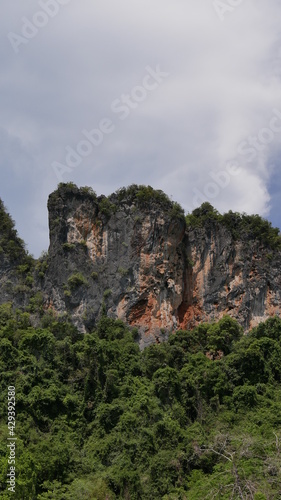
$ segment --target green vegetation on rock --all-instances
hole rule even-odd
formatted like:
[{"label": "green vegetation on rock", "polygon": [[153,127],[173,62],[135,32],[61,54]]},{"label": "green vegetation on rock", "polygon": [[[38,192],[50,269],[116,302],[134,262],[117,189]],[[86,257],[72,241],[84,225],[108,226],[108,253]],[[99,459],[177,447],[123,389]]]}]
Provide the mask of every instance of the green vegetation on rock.
[{"label": "green vegetation on rock", "polygon": [[191,213],[186,216],[186,222],[188,227],[193,228],[206,226],[206,227],[215,222],[223,224],[230,232],[234,239],[245,239],[252,240],[257,239],[266,246],[272,249],[281,249],[281,237],[278,228],[274,228],[271,223],[257,214],[253,215],[242,214],[230,211],[222,215],[209,203],[205,202]]},{"label": "green vegetation on rock", "polygon": [[82,273],[76,272],[68,278],[68,284],[71,290],[72,290],[76,289],[82,285],[84,285],[88,286],[88,281]]},{"label": "green vegetation on rock", "polygon": [[137,185],[133,184],[126,188],[122,188],[117,191],[116,195],[111,195],[112,197],[116,197],[119,203],[130,203],[134,202],[140,208],[147,208],[152,206],[157,207],[164,209],[167,213],[168,217],[172,219],[177,219],[184,220],[184,211],[180,205],[176,202],[174,202],[161,190],[156,190],[150,186],[141,185]]},{"label": "green vegetation on rock", "polygon": [[27,254],[25,248],[24,242],[18,237],[14,222],[11,217],[8,213],[2,201],[0,199],[0,255],[4,254],[9,257],[10,261],[22,261],[27,258]]}]

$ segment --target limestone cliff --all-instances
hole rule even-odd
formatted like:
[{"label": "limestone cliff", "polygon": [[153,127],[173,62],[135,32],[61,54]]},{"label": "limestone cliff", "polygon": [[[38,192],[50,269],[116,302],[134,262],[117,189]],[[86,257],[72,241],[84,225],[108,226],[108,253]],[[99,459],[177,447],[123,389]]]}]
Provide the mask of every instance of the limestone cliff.
[{"label": "limestone cliff", "polygon": [[141,343],[150,342],[166,335],[168,331],[176,329],[179,323],[179,311],[183,298],[184,277],[188,264],[185,255],[185,223],[182,211],[162,193],[153,192],[146,189],[142,191],[134,187],[128,190],[120,191],[109,198],[101,197],[97,198],[89,191],[63,187],[49,197],[50,236],[49,265],[45,280],[44,291],[47,298],[46,307],[51,307],[60,312],[69,311],[80,330],[92,327],[104,311],[111,317],[119,318],[140,329]]},{"label": "limestone cliff", "polygon": [[59,315],[68,315],[81,332],[92,329],[102,314],[121,319],[133,327],[138,327],[140,346],[166,339],[169,332],[179,329],[189,329],[204,321],[216,320],[227,314],[237,319],[246,330],[270,316],[279,315],[281,306],[281,268],[280,235],[268,223],[257,216],[249,217],[230,213],[222,217],[208,204],[204,204],[186,219],[180,206],[172,201],[163,193],[144,186],[133,186],[119,190],[109,197],[98,196],[89,188],[80,188],[70,183],[60,185],[56,191],[50,195],[48,205],[49,213],[50,245],[48,254],[45,258],[32,263],[32,259],[26,255],[21,241],[16,238],[13,228],[2,209],[0,216],[3,223],[0,229],[0,284],[0,304],[12,299],[17,307],[24,307],[33,313],[38,305]]},{"label": "limestone cliff", "polygon": [[166,338],[168,332],[179,328],[188,329],[203,321],[216,320],[226,314],[233,316],[247,329],[270,316],[280,313],[281,301],[280,293],[281,285],[280,276],[281,258],[280,249],[273,250],[265,243],[248,233],[234,237],[232,230],[219,221],[207,218],[204,224],[187,226],[182,211],[162,193],[148,188],[133,186],[127,190],[123,189],[107,198],[97,196],[90,190],[63,185],[49,197],[50,238],[49,265],[44,284],[45,306],[60,312],[69,312],[74,322],[82,332],[92,327],[104,311],[109,317],[119,318],[139,329],[141,345]]}]

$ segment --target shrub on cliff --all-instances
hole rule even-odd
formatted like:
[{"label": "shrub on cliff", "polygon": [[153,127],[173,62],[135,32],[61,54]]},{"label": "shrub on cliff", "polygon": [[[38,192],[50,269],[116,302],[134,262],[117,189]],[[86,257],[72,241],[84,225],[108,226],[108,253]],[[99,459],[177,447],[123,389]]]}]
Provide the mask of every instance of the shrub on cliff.
[{"label": "shrub on cliff", "polygon": [[71,290],[73,290],[77,288],[82,285],[84,285],[88,286],[88,282],[87,279],[82,275],[84,274],[76,272],[78,273],[75,273],[68,278],[68,284]]}]

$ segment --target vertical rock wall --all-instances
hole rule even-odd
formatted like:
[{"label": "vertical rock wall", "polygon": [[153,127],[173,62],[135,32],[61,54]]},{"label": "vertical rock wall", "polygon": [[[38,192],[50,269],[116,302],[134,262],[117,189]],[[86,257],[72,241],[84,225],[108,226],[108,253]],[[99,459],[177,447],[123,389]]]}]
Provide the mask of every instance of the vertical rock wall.
[{"label": "vertical rock wall", "polygon": [[[139,329],[141,345],[167,338],[168,333],[179,328],[189,329],[204,321],[217,320],[225,314],[233,315],[247,330],[269,316],[280,313],[280,251],[269,254],[269,250],[256,241],[234,240],[229,230],[217,221],[194,229],[187,229],[183,217],[173,213],[173,202],[150,199],[141,205],[136,197],[124,197],[120,200],[117,195],[98,198],[86,190],[60,188],[49,197],[50,242],[48,270],[44,285],[46,305],[61,313],[69,313],[81,331],[92,328],[103,312],[111,317],[118,318]],[[70,286],[71,278],[78,273],[84,280],[74,286]]]}]

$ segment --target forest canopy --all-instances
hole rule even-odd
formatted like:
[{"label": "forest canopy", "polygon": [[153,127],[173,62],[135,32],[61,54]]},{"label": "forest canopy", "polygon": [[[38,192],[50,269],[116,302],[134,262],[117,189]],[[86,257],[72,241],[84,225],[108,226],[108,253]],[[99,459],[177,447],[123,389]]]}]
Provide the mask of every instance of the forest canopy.
[{"label": "forest canopy", "polygon": [[[171,335],[166,343],[150,346],[141,352],[135,341],[136,330],[130,330],[120,321],[103,317],[93,332],[82,335],[67,321],[45,313],[38,328],[31,327],[30,313],[15,311],[9,303],[0,306],[1,432],[0,457],[1,467],[0,486],[2,499],[38,500],[107,499],[179,499],[228,498],[278,499],[281,494],[281,319],[273,317],[245,335],[236,321],[227,316],[217,323],[199,325],[193,332],[181,330]],[[14,385],[16,394],[16,493],[10,493],[6,482],[8,465],[7,389]]]}]

